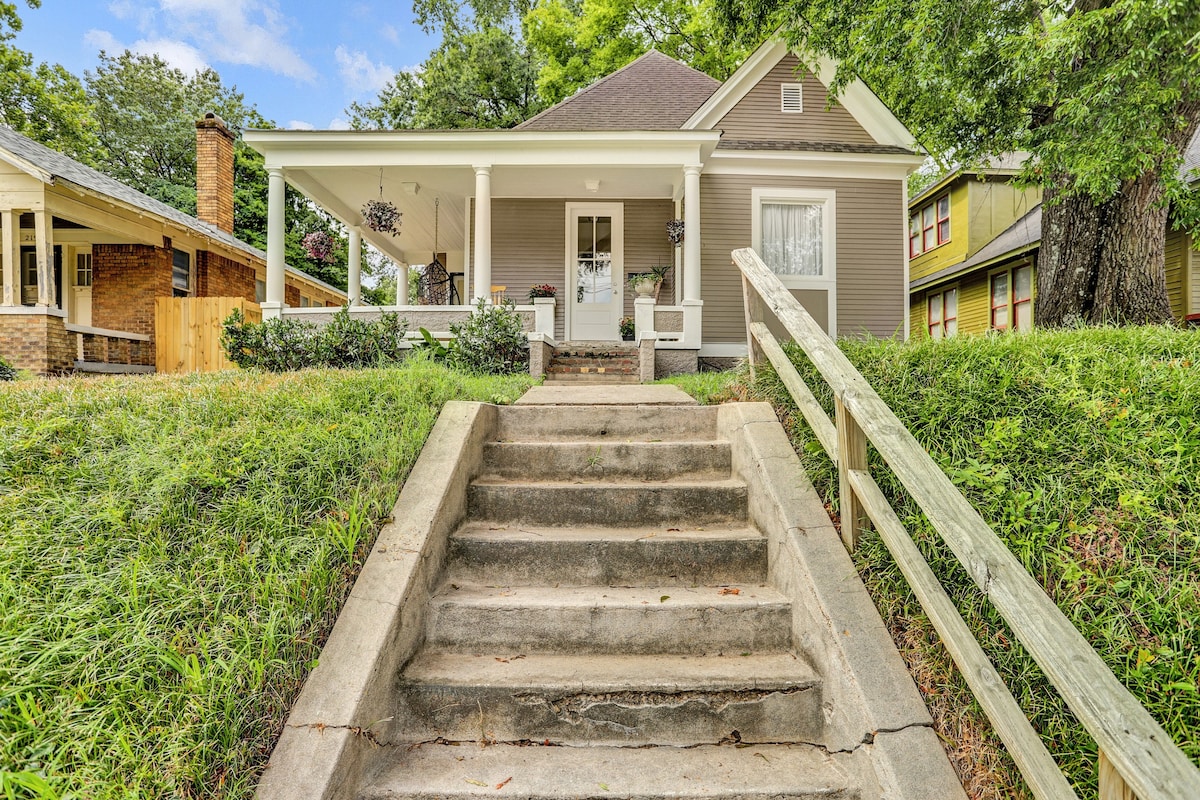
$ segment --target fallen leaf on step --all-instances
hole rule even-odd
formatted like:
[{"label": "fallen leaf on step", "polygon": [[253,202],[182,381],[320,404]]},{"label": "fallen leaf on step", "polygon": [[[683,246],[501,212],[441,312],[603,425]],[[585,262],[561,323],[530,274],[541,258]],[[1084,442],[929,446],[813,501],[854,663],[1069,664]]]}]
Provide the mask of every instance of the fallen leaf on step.
[{"label": "fallen leaf on step", "polygon": [[484,782],[468,778],[464,780],[469,784],[477,786],[486,787],[489,785]]},{"label": "fallen leaf on step", "polygon": [[660,597],[660,603],[667,601],[671,597],[668,595],[664,595]]},{"label": "fallen leaf on step", "polygon": [[765,761],[769,763],[770,763],[770,759],[767,758],[764,754],[760,752],[756,752],[754,755],[761,758]]},{"label": "fallen leaf on step", "polygon": [[667,531],[670,532],[678,532],[682,530],[679,528],[668,528]]},{"label": "fallen leaf on step", "polygon": [[607,784],[603,783],[599,783],[598,785],[601,789],[605,791],[609,791],[609,788]]},{"label": "fallen leaf on step", "polygon": [[742,591],[738,588],[734,587],[722,587],[719,591],[719,595],[740,595]]},{"label": "fallen leaf on step", "polygon": [[496,785],[495,788],[496,790],[500,790],[512,780],[512,776],[510,776],[504,780]]},{"label": "fallen leaf on step", "polygon": [[509,659],[499,657],[495,657],[495,661],[502,663],[509,663]]}]

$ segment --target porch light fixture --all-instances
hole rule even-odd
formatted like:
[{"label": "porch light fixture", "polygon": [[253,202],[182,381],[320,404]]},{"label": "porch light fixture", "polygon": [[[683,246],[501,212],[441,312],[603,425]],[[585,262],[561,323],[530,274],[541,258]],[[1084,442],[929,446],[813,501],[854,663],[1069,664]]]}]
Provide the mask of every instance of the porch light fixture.
[{"label": "porch light fixture", "polygon": [[594,193],[598,192],[601,182],[599,179],[588,179],[584,181],[585,187],[588,192]]},{"label": "porch light fixture", "polygon": [[376,232],[389,234],[395,236],[400,234],[401,218],[402,214],[394,204],[383,198],[383,168],[380,168],[380,195],[378,199],[369,200],[363,207],[361,211],[364,221],[368,228]]},{"label": "porch light fixture", "polygon": [[421,187],[419,183],[410,181],[408,182],[402,182],[401,186],[406,195],[415,196],[419,193]]}]

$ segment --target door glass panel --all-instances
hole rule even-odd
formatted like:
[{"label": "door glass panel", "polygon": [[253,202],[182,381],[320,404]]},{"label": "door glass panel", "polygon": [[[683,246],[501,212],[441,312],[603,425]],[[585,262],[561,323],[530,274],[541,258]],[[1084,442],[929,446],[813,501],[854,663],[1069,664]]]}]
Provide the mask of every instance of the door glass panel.
[{"label": "door glass panel", "polygon": [[612,217],[580,217],[578,225],[578,249],[576,295],[576,302],[580,304],[607,304],[612,301],[614,294],[611,253]]}]

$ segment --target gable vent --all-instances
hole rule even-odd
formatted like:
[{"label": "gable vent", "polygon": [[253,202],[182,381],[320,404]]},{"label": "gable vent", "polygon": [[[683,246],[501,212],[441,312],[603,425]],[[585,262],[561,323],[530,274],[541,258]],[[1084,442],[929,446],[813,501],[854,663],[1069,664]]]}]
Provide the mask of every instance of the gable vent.
[{"label": "gable vent", "polygon": [[803,109],[802,104],[802,84],[781,84],[781,111],[784,113],[801,113]]}]

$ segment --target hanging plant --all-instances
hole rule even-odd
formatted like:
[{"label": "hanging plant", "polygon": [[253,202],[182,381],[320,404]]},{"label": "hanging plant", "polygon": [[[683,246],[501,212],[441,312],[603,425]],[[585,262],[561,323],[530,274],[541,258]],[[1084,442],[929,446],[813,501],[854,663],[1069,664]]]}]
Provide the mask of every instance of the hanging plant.
[{"label": "hanging plant", "polygon": [[389,234],[395,236],[400,234],[402,212],[391,202],[383,199],[383,171],[381,167],[379,184],[380,194],[378,199],[369,200],[362,208],[362,216],[367,227],[376,232]]},{"label": "hanging plant", "polygon": [[334,255],[335,243],[332,236],[324,231],[315,231],[305,235],[302,241],[302,245],[310,259],[316,261],[330,263],[334,261]]},{"label": "hanging plant", "polygon": [[668,240],[672,245],[677,247],[682,243],[684,236],[684,232],[685,226],[683,220],[675,219],[666,222],[666,228]]}]

